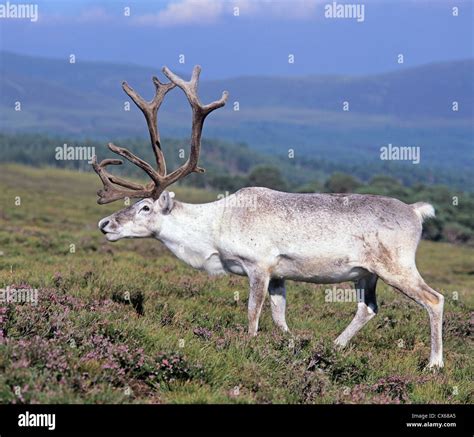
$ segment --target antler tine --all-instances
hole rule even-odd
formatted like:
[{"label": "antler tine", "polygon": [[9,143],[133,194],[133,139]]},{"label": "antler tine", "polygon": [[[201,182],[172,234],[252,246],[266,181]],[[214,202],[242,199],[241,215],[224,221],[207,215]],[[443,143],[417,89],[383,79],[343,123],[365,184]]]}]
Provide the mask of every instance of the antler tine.
[{"label": "antler tine", "polygon": [[[127,197],[131,198],[138,197],[143,197],[151,191],[148,188],[134,182],[123,179],[108,172],[105,167],[109,165],[122,165],[123,161],[116,159],[105,159],[98,164],[96,156],[94,156],[91,163],[95,171],[99,176],[103,184],[103,189],[98,190],[97,194],[99,195],[98,204],[105,204]],[[131,189],[129,190],[120,190],[112,184],[114,184]]]},{"label": "antler tine", "polygon": [[[100,190],[98,194],[100,198],[98,203],[108,203],[124,197],[152,197],[156,186],[161,182],[161,177],[158,173],[150,164],[138,157],[128,150],[109,143],[108,148],[115,153],[125,158],[143,170],[149,175],[153,182],[153,186],[148,187],[123,179],[108,172],[104,169],[108,165],[120,165],[124,163],[120,160],[116,159],[105,159],[99,165],[96,159],[93,159],[92,166],[104,184],[104,190]],[[137,191],[126,192],[118,190],[113,184],[114,184]]]},{"label": "antler tine", "polygon": [[122,87],[125,92],[142,112],[145,117],[150,135],[150,138],[157,165],[157,170],[160,175],[166,175],[166,163],[161,148],[160,137],[157,122],[157,114],[163,100],[168,91],[175,87],[174,83],[161,83],[158,78],[154,76],[152,80],[155,86],[155,95],[151,101],[147,102],[132,88],[126,82],[122,82]]},{"label": "antler tine", "polygon": [[221,99],[218,100],[206,105],[202,105],[197,94],[199,78],[201,71],[201,67],[197,64],[193,70],[192,76],[190,81],[186,81],[170,71],[168,67],[163,67],[163,72],[169,80],[184,91],[193,109],[199,109],[204,115],[204,117],[214,110],[224,106],[228,97],[228,91],[223,91]]},{"label": "antler tine", "polygon": [[225,105],[228,95],[227,91],[223,92],[221,99],[206,105],[202,105],[197,94],[201,67],[198,65],[194,67],[190,81],[186,81],[170,71],[167,67],[163,67],[163,72],[170,81],[183,90],[191,106],[193,114],[192,124],[191,145],[190,156],[185,164],[166,176],[165,184],[169,185],[189,174],[193,172],[204,172],[205,170],[197,165],[200,151],[202,130],[205,119],[210,112]]},{"label": "antler tine", "polygon": [[108,148],[115,153],[123,157],[145,171],[156,184],[160,181],[160,175],[150,164],[138,157],[128,150],[124,148],[116,146],[112,143],[108,143]]}]

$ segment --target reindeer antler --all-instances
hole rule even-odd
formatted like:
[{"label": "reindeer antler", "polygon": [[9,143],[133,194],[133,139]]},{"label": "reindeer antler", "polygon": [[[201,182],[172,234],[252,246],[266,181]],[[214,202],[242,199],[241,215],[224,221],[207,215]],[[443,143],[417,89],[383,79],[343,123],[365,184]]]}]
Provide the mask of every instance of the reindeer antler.
[{"label": "reindeer antler", "polygon": [[[155,96],[150,102],[146,101],[125,82],[121,83],[124,90],[144,114],[150,134],[151,143],[156,160],[157,168],[156,170],[148,163],[124,148],[118,147],[111,143],[108,144],[109,149],[141,168],[148,174],[152,181],[144,186],[113,175],[106,170],[107,165],[122,165],[122,161],[118,159],[106,159],[98,164],[95,156],[91,162],[95,172],[99,175],[104,187],[98,191],[99,198],[97,203],[104,204],[127,197],[132,198],[141,198],[150,197],[156,200],[167,187],[182,178],[193,172],[204,172],[204,168],[198,167],[202,130],[205,119],[210,112],[225,105],[228,95],[227,91],[223,92],[221,99],[206,105],[201,104],[197,93],[199,77],[201,70],[201,66],[195,66],[190,81],[185,81],[170,71],[167,67],[163,67],[163,72],[171,82],[163,84],[156,77],[152,77],[156,88]],[[157,114],[166,93],[176,86],[181,88],[186,95],[192,109],[192,127],[190,153],[188,161],[168,175],[165,159],[161,149],[159,133],[157,122]],[[127,190],[120,189],[116,186],[127,188]]]}]

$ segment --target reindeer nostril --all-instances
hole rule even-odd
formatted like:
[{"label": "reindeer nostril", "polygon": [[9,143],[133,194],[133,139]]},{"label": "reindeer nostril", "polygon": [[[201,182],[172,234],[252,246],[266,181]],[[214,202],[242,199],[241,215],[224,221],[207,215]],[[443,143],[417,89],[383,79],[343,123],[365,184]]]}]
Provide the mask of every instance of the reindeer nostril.
[{"label": "reindeer nostril", "polygon": [[108,220],[101,222],[99,225],[100,230],[105,234],[106,232],[104,229],[109,223],[111,221]]}]

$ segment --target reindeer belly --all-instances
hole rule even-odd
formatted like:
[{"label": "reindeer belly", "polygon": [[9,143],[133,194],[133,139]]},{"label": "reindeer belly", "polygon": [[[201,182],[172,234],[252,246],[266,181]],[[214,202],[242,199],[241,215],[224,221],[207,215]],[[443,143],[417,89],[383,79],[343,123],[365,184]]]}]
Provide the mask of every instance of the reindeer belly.
[{"label": "reindeer belly", "polygon": [[320,257],[316,259],[300,258],[291,257],[287,255],[280,255],[274,268],[271,270],[272,276],[299,281],[319,283],[336,283],[355,280],[367,274],[366,270],[358,266],[347,257],[333,258],[326,258]]}]

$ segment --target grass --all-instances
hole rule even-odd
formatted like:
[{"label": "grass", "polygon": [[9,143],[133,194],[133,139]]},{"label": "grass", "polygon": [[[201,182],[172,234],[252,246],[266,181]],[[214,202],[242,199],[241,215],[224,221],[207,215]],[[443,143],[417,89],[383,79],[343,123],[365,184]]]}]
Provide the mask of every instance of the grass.
[{"label": "grass", "polygon": [[[293,334],[285,335],[273,328],[267,299],[258,337],[250,340],[246,335],[247,321],[246,308],[248,293],[246,279],[235,276],[210,277],[185,265],[170,254],[159,242],[151,240],[123,240],[114,244],[106,242],[95,226],[99,219],[120,208],[119,203],[99,207],[94,201],[99,179],[94,175],[49,169],[35,169],[13,165],[1,165],[0,170],[0,286],[32,287],[38,290],[39,304],[0,304],[0,375],[0,402],[93,403],[472,403],[473,359],[469,320],[472,316],[473,248],[422,241],[418,255],[419,269],[427,282],[446,296],[444,332],[445,369],[435,373],[423,371],[429,356],[428,318],[426,312],[381,282],[378,286],[380,312],[355,338],[347,350],[335,351],[331,343],[349,322],[355,311],[355,303],[327,303],[324,298],[326,286],[289,282],[287,319]],[[193,202],[214,200],[214,193],[177,187],[177,199]]]}]

